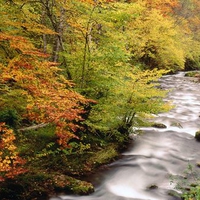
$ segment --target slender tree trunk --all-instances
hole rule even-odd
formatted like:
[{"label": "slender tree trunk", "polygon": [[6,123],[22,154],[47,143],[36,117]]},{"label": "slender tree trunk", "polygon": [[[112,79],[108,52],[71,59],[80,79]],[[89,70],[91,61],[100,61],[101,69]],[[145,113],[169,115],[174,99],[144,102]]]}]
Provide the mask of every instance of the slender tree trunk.
[{"label": "slender tree trunk", "polygon": [[83,59],[82,67],[81,82],[81,87],[83,88],[85,80],[85,74],[86,62],[87,54],[88,40],[88,33],[86,33],[85,40],[84,50]]},{"label": "slender tree trunk", "polygon": [[[59,34],[56,37],[54,49],[53,55],[53,59],[51,59],[55,62],[57,62],[59,57],[59,53],[62,49],[62,51],[64,50],[63,43],[63,38],[64,26],[65,14],[65,10],[62,6],[60,9],[60,17],[59,21],[57,25],[57,30],[55,31]],[[66,3],[66,2],[67,1],[63,2]]]},{"label": "slender tree trunk", "polygon": [[56,37],[55,45],[53,49],[53,53],[51,54],[53,54],[52,58],[53,62],[57,62],[58,60],[58,56],[60,49],[60,43],[59,36]]},{"label": "slender tree trunk", "polygon": [[72,76],[68,67],[67,62],[65,57],[63,57],[63,63],[62,63],[64,66],[66,70],[67,75],[67,79],[72,80],[73,80],[72,77]]},{"label": "slender tree trunk", "polygon": [[48,123],[42,123],[40,124],[31,126],[23,128],[18,129],[18,131],[25,131],[38,129],[44,127],[48,126],[50,124]]},{"label": "slender tree trunk", "polygon": [[[43,42],[43,52],[46,53],[47,53],[47,38],[46,34],[43,34],[42,38]],[[43,25],[46,25],[45,18],[45,10],[43,9],[42,13],[41,22]]]},{"label": "slender tree trunk", "polygon": [[87,61],[89,66],[89,58],[88,60],[87,57],[88,55],[88,58],[91,56],[87,54],[90,54],[90,44],[92,39],[91,35],[92,27],[91,21],[92,17],[92,15],[96,7],[96,5],[95,5],[92,10],[90,14],[90,16],[87,24],[85,38],[84,50],[83,55],[82,69],[81,78],[81,88],[85,87],[84,86],[85,80],[86,69]]},{"label": "slender tree trunk", "polygon": [[43,52],[46,53],[47,53],[47,38],[45,34],[43,34]]},{"label": "slender tree trunk", "polygon": [[[51,23],[54,30],[57,34],[58,35],[55,35],[53,47],[52,54],[52,61],[57,62],[59,57],[59,52],[62,50],[64,50],[63,45],[62,36],[63,38],[64,25],[65,15],[65,11],[64,7],[60,6],[60,16],[58,20],[54,12],[54,10],[57,5],[55,0],[40,0],[40,1],[44,8],[45,12]],[[46,44],[47,46],[46,40],[46,36],[43,35],[44,51],[46,51]],[[66,0],[62,3],[66,4]]]}]

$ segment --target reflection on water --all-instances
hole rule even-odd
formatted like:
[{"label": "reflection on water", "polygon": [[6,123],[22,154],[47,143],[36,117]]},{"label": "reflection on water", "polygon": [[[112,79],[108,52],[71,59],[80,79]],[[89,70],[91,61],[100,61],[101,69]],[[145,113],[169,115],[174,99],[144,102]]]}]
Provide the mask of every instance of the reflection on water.
[{"label": "reflection on water", "polygon": [[95,192],[91,195],[87,196],[72,196],[62,195],[58,197],[51,198],[50,200],[68,200],[66,199],[75,200],[149,200],[172,200],[179,199],[169,195],[169,190],[174,190],[174,184],[170,183],[169,175],[181,175],[183,171],[187,168],[188,162],[194,164],[200,160],[200,153],[199,148],[200,144],[194,138],[195,132],[200,129],[200,93],[198,93],[199,84],[187,81],[183,73],[178,73],[180,74],[164,76],[161,81],[162,88],[169,89],[173,89],[169,94],[165,101],[171,101],[177,106],[169,112],[160,114],[155,119],[155,121],[167,125],[167,129],[147,128],[143,128],[144,134],[138,136],[134,143],[123,155],[121,159],[109,165],[109,169],[107,171],[97,174],[92,180],[96,186]]}]

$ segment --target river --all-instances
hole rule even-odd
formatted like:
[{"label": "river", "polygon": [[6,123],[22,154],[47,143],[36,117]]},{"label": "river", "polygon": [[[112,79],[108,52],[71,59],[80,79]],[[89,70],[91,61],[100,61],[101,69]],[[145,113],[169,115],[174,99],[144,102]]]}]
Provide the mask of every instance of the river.
[{"label": "river", "polygon": [[198,170],[196,163],[200,161],[200,142],[197,142],[194,138],[195,132],[200,129],[200,83],[196,83],[185,77],[183,71],[175,75],[167,75],[162,78],[160,82],[163,89],[172,89],[164,100],[172,102],[175,106],[170,112],[158,114],[154,119],[155,122],[166,124],[167,128],[162,129],[149,127],[143,128],[143,134],[134,137],[133,143],[126,152],[123,153],[121,159],[109,165],[107,170],[100,172],[91,179],[95,186],[95,192],[88,196],[73,196],[61,195],[57,197],[53,197],[49,200],[134,200],[171,200],[180,199],[180,198],[169,195],[169,191],[175,191],[175,186],[178,181],[171,179],[171,174],[175,177],[181,177],[185,176],[184,171],[191,165],[194,171]]}]

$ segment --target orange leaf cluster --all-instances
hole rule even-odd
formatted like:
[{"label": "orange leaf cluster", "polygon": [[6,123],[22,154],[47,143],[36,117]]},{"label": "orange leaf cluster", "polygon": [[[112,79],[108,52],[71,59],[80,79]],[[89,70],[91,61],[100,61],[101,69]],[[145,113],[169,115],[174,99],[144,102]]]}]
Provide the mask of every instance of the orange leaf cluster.
[{"label": "orange leaf cluster", "polygon": [[[23,77],[24,81],[22,81],[27,83],[23,87],[31,94],[29,103],[27,106],[27,117],[32,120],[36,121],[38,123],[52,123],[56,125],[56,132],[58,139],[59,144],[63,146],[67,146],[67,143],[71,138],[76,137],[73,133],[77,130],[78,127],[77,122],[83,120],[80,114],[84,113],[82,105],[89,102],[79,94],[71,90],[70,89],[71,83],[66,81],[63,84],[61,77],[56,73],[55,69],[52,70],[47,61],[42,63],[36,63],[40,65],[39,73],[31,73],[31,71],[27,70],[27,75]],[[28,74],[32,77],[27,81]]]},{"label": "orange leaf cluster", "polygon": [[34,47],[34,46],[29,40],[24,37],[18,36],[14,36],[1,32],[0,33],[0,41],[8,41],[10,45],[10,48],[21,52],[22,54],[27,55],[42,57],[48,57],[48,55],[43,53]]},{"label": "orange leaf cluster", "polygon": [[154,8],[160,10],[162,14],[163,13],[165,15],[166,15],[173,12],[173,9],[179,6],[179,4],[177,0],[164,0],[166,1],[160,0],[146,0],[146,6],[149,8]]},{"label": "orange leaf cluster", "polygon": [[5,178],[12,178],[22,173],[26,172],[26,171],[22,166],[25,162],[25,160],[24,160],[18,156],[18,154],[16,150],[16,146],[14,144],[15,137],[13,131],[13,130],[7,128],[5,124],[1,122],[0,125],[0,181],[4,181]]},{"label": "orange leaf cluster", "polygon": [[[87,100],[81,95],[75,92],[71,89],[73,85],[70,81],[66,80],[60,73],[60,69],[57,67],[57,63],[55,63],[36,58],[31,52],[37,52],[31,43],[22,37],[19,37],[19,40],[13,36],[9,36],[4,34],[0,34],[0,40],[7,40],[11,43],[10,48],[18,49],[23,53],[9,61],[8,66],[1,66],[1,70],[2,72],[0,80],[3,83],[9,85],[12,80],[13,85],[11,89],[18,88],[22,89],[26,92],[28,102],[27,107],[27,112],[24,117],[37,123],[50,123],[56,125],[56,134],[58,138],[58,143],[66,148],[69,140],[74,137],[78,137],[74,133],[79,127],[78,122],[83,120],[81,116],[84,112],[84,105],[93,101],[91,100]],[[25,55],[24,51],[25,52],[29,52],[29,56]]]}]

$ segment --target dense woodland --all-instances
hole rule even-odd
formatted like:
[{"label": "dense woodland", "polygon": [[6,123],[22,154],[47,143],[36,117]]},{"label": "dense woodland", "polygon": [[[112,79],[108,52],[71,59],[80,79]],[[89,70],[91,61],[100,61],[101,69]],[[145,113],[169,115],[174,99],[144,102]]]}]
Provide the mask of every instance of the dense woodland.
[{"label": "dense woodland", "polygon": [[[166,111],[172,107],[162,100],[167,91],[160,89],[157,81],[163,74],[174,73],[181,70],[195,70],[200,68],[200,0],[128,0],[124,1],[100,0],[0,0],[0,127],[0,195],[1,199],[36,199],[61,191],[83,194],[88,192],[88,186],[92,191],[92,187],[89,183],[76,179],[83,175],[90,173],[99,166],[112,160],[126,145],[129,139],[129,129],[132,125],[137,126],[143,125],[144,119],[152,114]],[[13,183],[18,191],[18,195],[13,188]]]}]

